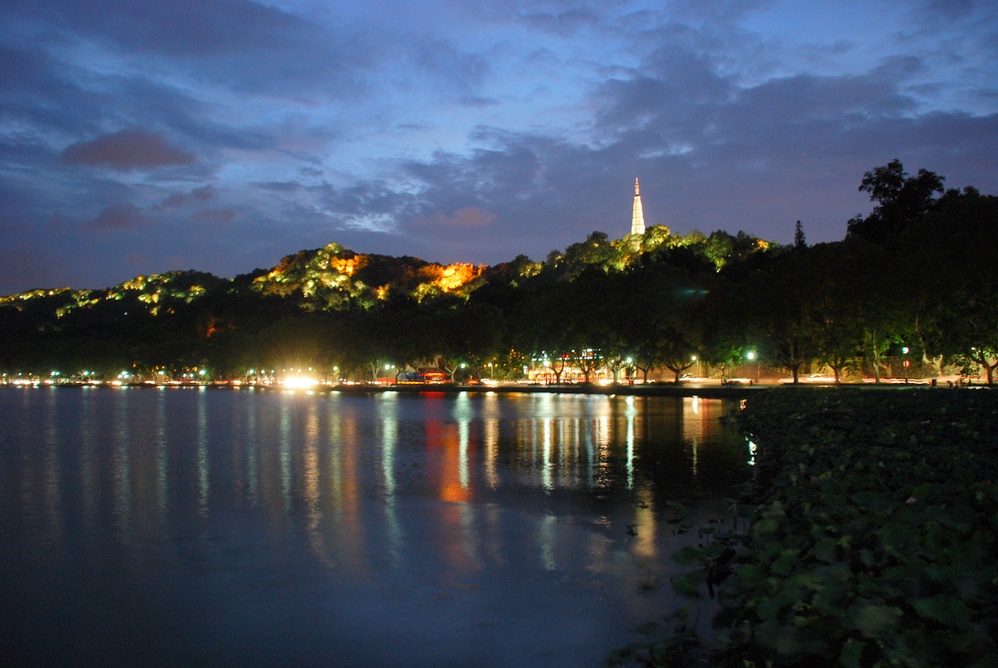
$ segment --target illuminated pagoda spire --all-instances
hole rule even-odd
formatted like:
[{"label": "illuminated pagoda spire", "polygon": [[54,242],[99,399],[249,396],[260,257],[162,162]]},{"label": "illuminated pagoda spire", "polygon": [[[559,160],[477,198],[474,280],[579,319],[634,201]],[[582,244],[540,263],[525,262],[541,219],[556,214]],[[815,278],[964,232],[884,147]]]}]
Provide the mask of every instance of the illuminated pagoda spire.
[{"label": "illuminated pagoda spire", "polygon": [[633,208],[631,230],[631,234],[645,234],[645,226],[642,203],[640,195],[640,188],[638,179],[636,177],[635,182],[635,193],[633,203]]}]

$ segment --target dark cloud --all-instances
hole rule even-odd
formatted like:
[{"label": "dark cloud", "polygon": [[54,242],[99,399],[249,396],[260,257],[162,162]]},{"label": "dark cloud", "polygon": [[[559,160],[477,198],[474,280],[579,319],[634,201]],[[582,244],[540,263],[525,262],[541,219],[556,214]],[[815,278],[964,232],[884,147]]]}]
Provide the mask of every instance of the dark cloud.
[{"label": "dark cloud", "polygon": [[677,18],[698,22],[720,23],[729,26],[735,24],[748,14],[755,13],[771,8],[777,4],[776,0],[671,0],[669,4],[671,9]]},{"label": "dark cloud", "polygon": [[111,205],[102,210],[100,214],[85,223],[85,228],[101,231],[115,231],[142,226],[148,224],[148,219],[138,207],[129,203]]},{"label": "dark cloud", "polygon": [[497,214],[477,207],[464,207],[455,211],[450,215],[439,212],[429,215],[420,215],[415,217],[412,222],[413,227],[427,227],[434,228],[438,227],[449,228],[482,228],[491,226],[498,218]]},{"label": "dark cloud", "polygon": [[174,0],[164,3],[153,0],[81,0],[74,2],[21,2],[24,13],[42,18],[61,28],[99,36],[129,50],[146,53],[158,53],[184,59],[221,58],[249,50],[271,52],[294,47],[301,35],[312,29],[306,21],[272,6],[241,0],[215,0],[211,2],[199,2],[195,0]]},{"label": "dark cloud", "polygon": [[166,166],[191,164],[195,159],[195,155],[171,145],[162,134],[136,129],[130,129],[102,136],[90,141],[72,144],[64,150],[61,157],[68,164],[96,166],[102,166],[125,171]]},{"label": "dark cloud", "polygon": [[492,70],[488,61],[482,54],[462,52],[449,42],[437,37],[416,39],[406,48],[413,52],[414,63],[423,71],[429,75],[429,79],[434,86],[444,86],[448,93],[458,93],[464,97],[466,93],[477,89]]},{"label": "dark cloud", "polygon": [[0,45],[0,85],[9,94],[11,90],[34,91],[46,91],[47,84],[53,80],[53,64],[50,58],[43,52],[8,47]]},{"label": "dark cloud", "polygon": [[155,207],[158,209],[171,209],[194,205],[204,204],[212,200],[216,197],[217,193],[216,189],[210,183],[185,193],[172,193],[162,202]]},{"label": "dark cloud", "polygon": [[549,12],[525,12],[520,15],[520,21],[533,29],[564,36],[571,36],[583,30],[597,28],[600,18],[598,14],[588,9],[581,9],[569,7],[561,11]]},{"label": "dark cloud", "polygon": [[303,188],[302,184],[294,182],[260,182],[252,184],[258,188],[279,192],[286,192],[286,193],[298,191]]},{"label": "dark cloud", "polygon": [[[77,134],[97,131],[96,122],[106,114],[105,99],[99,94],[89,91],[81,85],[81,74],[76,68],[61,62],[46,51],[43,45],[33,43],[29,40],[12,37],[8,46],[0,46],[0,108],[8,119],[18,119],[17,141],[25,143],[38,143],[38,134],[57,133]],[[0,41],[5,37],[0,28]]]},{"label": "dark cloud", "polygon": [[360,182],[348,187],[338,188],[325,184],[309,189],[324,211],[341,225],[345,227],[372,227],[378,229],[392,228],[396,219],[417,212],[419,198],[413,194],[399,191],[391,187],[383,179]]},{"label": "dark cloud", "polygon": [[272,5],[246,0],[216,0],[209,2],[178,0],[165,3],[154,0],[80,0],[72,2],[14,2],[8,9],[15,19],[30,25],[45,24],[62,33],[87,39],[96,52],[108,51],[124,60],[142,58],[157,61],[195,81],[209,82],[247,93],[281,93],[299,96],[355,96],[366,87],[364,78],[353,76],[354,69],[369,69],[368,56],[378,50],[379,39],[367,44],[356,43],[364,34],[346,29],[341,33],[331,33],[328,28]]},{"label": "dark cloud", "polygon": [[196,219],[207,223],[219,225],[226,225],[232,222],[238,216],[238,212],[234,209],[206,209],[196,213],[195,216]]},{"label": "dark cloud", "polygon": [[[971,0],[928,0],[924,3],[927,7],[927,10],[932,16],[949,20],[970,16],[974,12],[975,6],[981,6],[982,2]],[[984,4],[989,4],[988,0],[984,0]]]},{"label": "dark cloud", "polygon": [[[888,116],[897,117],[914,111],[917,105],[909,97],[871,77],[820,77],[803,75],[790,78],[774,80],[739,93],[734,104],[726,105],[722,115],[735,125],[731,130],[744,130],[750,128],[768,128],[828,119],[837,124],[859,123],[866,119]],[[736,133],[725,133],[727,137],[738,137]]]}]

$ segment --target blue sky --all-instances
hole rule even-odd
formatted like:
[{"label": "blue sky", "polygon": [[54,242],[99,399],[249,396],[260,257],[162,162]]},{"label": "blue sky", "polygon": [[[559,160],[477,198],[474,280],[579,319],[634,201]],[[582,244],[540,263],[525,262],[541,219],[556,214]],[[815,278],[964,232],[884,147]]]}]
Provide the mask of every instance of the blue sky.
[{"label": "blue sky", "polygon": [[998,193],[998,8],[992,0],[816,1],[679,0],[674,2],[497,0],[493,2],[284,0],[263,4],[246,0],[5,0],[0,15],[0,295],[41,287],[100,288],[143,274],[193,268],[228,277],[273,265],[285,254],[335,241],[358,252],[414,255],[429,261],[495,264],[523,254],[539,260],[599,229],[618,239],[629,231],[633,178],[641,178],[646,221],[681,233],[722,229],[789,243],[799,219],[810,243],[842,239],[848,219],[872,208],[857,188],[864,172],[898,157],[911,174],[924,167],[946,177],[946,185]]}]

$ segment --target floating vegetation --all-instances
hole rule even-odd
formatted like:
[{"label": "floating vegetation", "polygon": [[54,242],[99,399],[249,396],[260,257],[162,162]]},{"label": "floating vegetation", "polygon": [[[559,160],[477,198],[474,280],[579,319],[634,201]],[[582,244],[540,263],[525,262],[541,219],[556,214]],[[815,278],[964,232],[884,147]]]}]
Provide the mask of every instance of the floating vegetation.
[{"label": "floating vegetation", "polygon": [[[755,507],[748,532],[701,531],[702,544],[681,549],[674,558],[693,569],[673,582],[676,591],[694,599],[716,587],[720,610],[714,618],[716,633],[709,666],[820,665],[869,666],[993,665],[998,657],[998,517],[998,395],[988,390],[875,391],[857,389],[826,391],[779,390],[752,397],[738,422],[758,445],[759,477],[749,500]],[[692,644],[688,627],[671,620],[641,643],[613,657],[620,663],[630,658],[651,665],[705,665],[703,648]]]}]

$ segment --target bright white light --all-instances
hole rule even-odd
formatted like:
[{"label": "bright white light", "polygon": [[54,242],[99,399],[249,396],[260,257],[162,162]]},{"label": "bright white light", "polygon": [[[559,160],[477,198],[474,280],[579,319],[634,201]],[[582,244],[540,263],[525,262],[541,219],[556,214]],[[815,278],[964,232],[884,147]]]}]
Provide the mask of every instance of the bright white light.
[{"label": "bright white light", "polygon": [[318,381],[311,378],[295,376],[297,377],[286,378],[283,382],[284,386],[289,389],[308,389],[317,385]]}]

